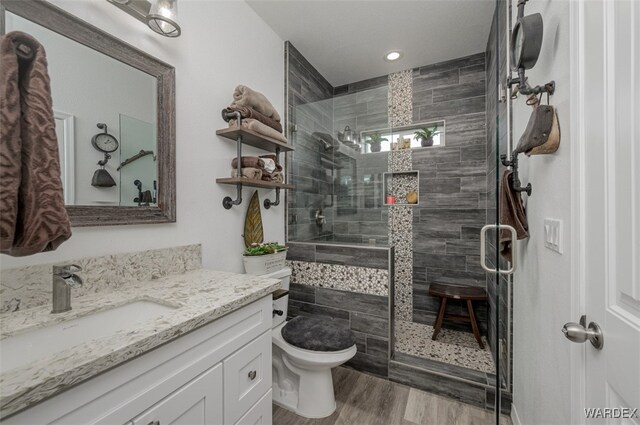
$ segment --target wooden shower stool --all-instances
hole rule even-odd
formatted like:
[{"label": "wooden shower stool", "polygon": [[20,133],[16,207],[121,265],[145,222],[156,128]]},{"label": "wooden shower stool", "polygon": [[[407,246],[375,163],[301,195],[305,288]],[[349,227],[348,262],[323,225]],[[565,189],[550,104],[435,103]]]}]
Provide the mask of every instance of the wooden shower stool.
[{"label": "wooden shower stool", "polygon": [[[482,341],[473,307],[473,301],[487,301],[487,295],[484,288],[471,286],[461,286],[441,284],[431,284],[429,290],[429,295],[440,298],[440,304],[438,314],[434,328],[432,340],[436,340],[442,326],[443,321],[445,318],[449,320],[456,321],[470,322],[473,333],[480,347],[484,350],[484,345]],[[465,300],[469,315],[455,315],[446,313],[447,299]]]}]

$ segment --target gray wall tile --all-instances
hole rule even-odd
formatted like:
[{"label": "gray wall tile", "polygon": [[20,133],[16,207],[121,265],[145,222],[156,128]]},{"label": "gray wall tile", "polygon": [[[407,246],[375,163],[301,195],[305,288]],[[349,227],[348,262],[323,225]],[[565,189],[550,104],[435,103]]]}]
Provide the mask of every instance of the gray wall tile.
[{"label": "gray wall tile", "polygon": [[337,308],[349,311],[367,313],[388,319],[388,298],[380,296],[322,288],[316,288],[316,295],[315,302],[318,304]]},{"label": "gray wall tile", "polygon": [[351,329],[368,334],[385,338],[388,337],[389,332],[388,325],[388,319],[363,313],[353,312],[351,314]]}]

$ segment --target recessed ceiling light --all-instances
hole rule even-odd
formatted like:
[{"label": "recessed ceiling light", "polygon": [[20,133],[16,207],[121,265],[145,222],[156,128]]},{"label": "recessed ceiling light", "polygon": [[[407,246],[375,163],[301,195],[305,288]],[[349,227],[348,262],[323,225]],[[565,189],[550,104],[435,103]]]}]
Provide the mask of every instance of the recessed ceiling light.
[{"label": "recessed ceiling light", "polygon": [[400,59],[403,55],[404,54],[400,51],[390,51],[384,57],[386,61],[394,61]]}]

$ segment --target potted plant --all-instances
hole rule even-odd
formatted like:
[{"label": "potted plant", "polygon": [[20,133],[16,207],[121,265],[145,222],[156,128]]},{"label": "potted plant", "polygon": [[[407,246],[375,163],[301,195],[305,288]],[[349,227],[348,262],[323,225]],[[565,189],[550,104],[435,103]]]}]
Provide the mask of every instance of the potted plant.
[{"label": "potted plant", "polygon": [[441,133],[441,131],[438,131],[438,126],[436,125],[432,128],[423,128],[419,130],[414,133],[416,139],[420,140],[422,147],[426,147],[433,146],[433,137],[436,135]]},{"label": "potted plant", "polygon": [[280,245],[276,242],[269,243],[253,243],[247,247],[243,254],[243,260],[246,273],[254,275],[261,275],[273,272],[283,268],[285,265],[287,246]]},{"label": "potted plant", "polygon": [[386,141],[388,141],[388,139],[383,137],[380,133],[375,133],[368,136],[368,138],[364,142],[370,145],[371,152],[380,152],[381,150],[381,142]]}]

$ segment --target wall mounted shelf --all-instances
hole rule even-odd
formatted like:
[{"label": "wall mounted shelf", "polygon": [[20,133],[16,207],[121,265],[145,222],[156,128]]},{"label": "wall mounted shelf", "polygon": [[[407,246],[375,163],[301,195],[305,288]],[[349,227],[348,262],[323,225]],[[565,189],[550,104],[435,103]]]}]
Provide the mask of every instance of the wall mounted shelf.
[{"label": "wall mounted shelf", "polygon": [[255,147],[270,152],[277,152],[278,148],[283,152],[294,151],[293,147],[287,144],[260,134],[245,128],[230,127],[228,128],[220,129],[216,131],[216,135],[217,135],[231,141],[236,142],[240,136],[243,144]]},{"label": "wall mounted shelf", "polygon": [[[294,151],[293,147],[287,144],[269,137],[265,136],[241,126],[241,117],[239,113],[230,113],[223,109],[222,113],[223,119],[228,122],[231,119],[236,119],[237,126],[217,130],[215,134],[227,140],[235,142],[237,147],[237,153],[238,175],[241,175],[240,168],[242,156],[242,145],[244,144],[270,152],[274,152],[276,156],[276,163],[280,164],[279,157],[281,152]],[[269,199],[265,199],[263,204],[266,209],[280,204],[280,189],[293,189],[294,185],[283,183],[276,183],[268,181],[236,177],[234,178],[217,178],[216,183],[220,184],[235,185],[237,189],[237,195],[235,200],[228,196],[223,199],[223,205],[225,209],[229,209],[236,205],[240,205],[242,201],[242,187],[246,186],[267,189],[276,189],[276,198],[274,202]]]},{"label": "wall mounted shelf", "polygon": [[244,186],[260,188],[271,189],[292,189],[295,187],[293,185],[284,183],[276,183],[267,181],[257,180],[245,178],[217,178],[215,183],[222,184],[227,184],[232,185],[241,184]]}]

